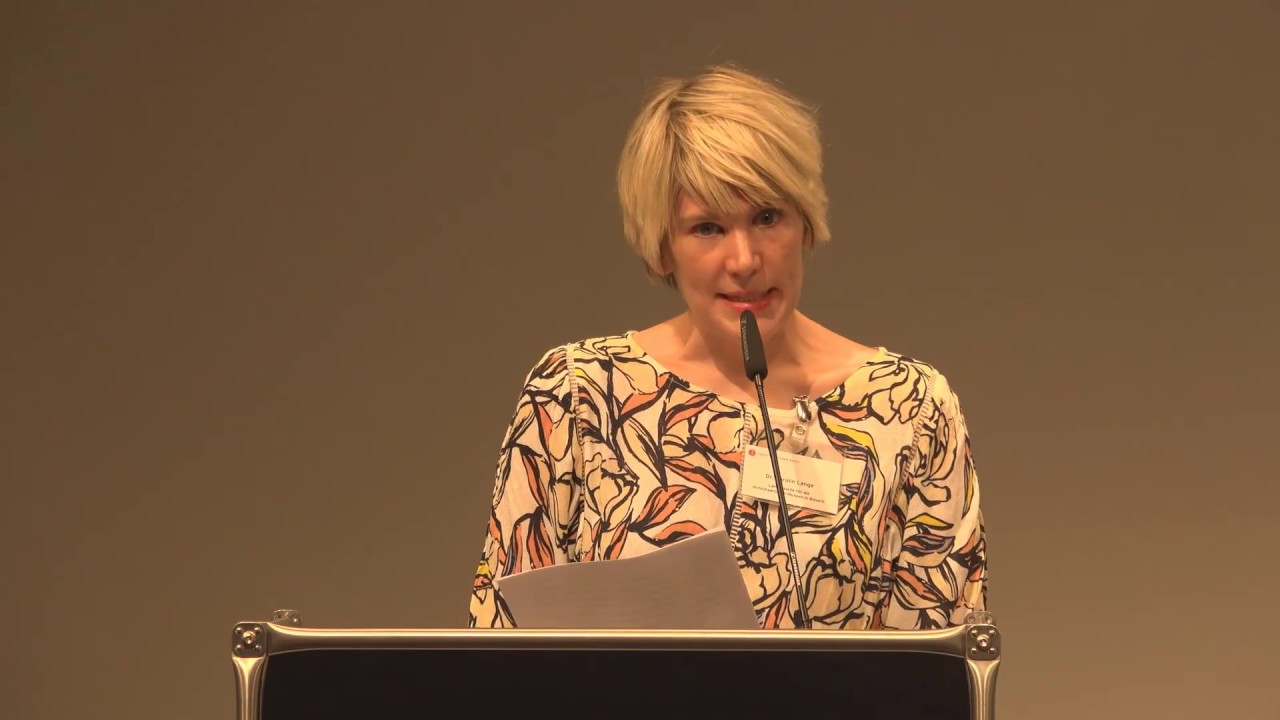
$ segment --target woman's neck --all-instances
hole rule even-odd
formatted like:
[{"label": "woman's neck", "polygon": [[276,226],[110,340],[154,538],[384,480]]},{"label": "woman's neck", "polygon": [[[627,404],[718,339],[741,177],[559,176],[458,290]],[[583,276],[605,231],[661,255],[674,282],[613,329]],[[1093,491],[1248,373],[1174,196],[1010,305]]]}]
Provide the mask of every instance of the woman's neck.
[{"label": "woman's neck", "polygon": [[[740,336],[723,332],[706,332],[695,323],[689,313],[668,320],[665,350],[670,356],[669,362],[683,368],[688,372],[696,371],[701,375],[716,375],[749,398],[755,398],[754,383],[746,377]],[[768,396],[789,400],[793,395],[807,393],[807,379],[802,369],[805,365],[805,358],[812,356],[811,320],[795,311],[788,322],[782,324],[764,340],[765,354],[772,382],[768,387],[776,386],[776,392],[769,392]]]}]

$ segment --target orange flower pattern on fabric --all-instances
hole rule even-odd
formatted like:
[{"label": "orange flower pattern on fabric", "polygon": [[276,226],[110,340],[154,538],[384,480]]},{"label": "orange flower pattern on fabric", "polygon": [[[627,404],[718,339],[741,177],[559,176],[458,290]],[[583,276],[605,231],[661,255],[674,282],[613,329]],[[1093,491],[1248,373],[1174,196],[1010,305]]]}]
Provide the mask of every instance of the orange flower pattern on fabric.
[{"label": "orange flower pattern on fabric", "polygon": [[[766,447],[759,406],[727,400],[675,376],[646,353],[629,333],[572,343],[549,350],[529,373],[500,448],[487,531],[470,601],[469,627],[514,627],[493,579],[555,563],[601,561],[640,555],[713,528],[727,529],[745,583],[763,628],[796,628],[799,617],[778,505],[738,494],[745,447]],[[835,515],[792,506],[790,520],[803,575],[801,579],[813,627],[839,629],[929,629],[962,623],[968,612],[985,609],[987,585],[985,537],[977,477],[960,403],[943,375],[929,364],[882,349],[839,386],[814,400],[804,446],[793,448],[789,430],[802,421],[794,408],[769,409],[775,445],[790,452],[842,462],[839,504]]]}]

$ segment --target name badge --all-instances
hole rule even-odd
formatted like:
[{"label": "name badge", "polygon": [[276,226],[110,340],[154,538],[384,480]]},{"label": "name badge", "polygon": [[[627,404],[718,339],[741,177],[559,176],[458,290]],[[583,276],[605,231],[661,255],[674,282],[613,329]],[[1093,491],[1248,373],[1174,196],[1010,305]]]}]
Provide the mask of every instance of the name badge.
[{"label": "name badge", "polygon": [[[778,451],[778,463],[788,507],[797,506],[829,514],[836,514],[838,507],[843,463]],[[751,497],[778,504],[777,488],[773,477],[772,466],[767,449],[750,446],[744,450],[744,457],[741,492]]]}]

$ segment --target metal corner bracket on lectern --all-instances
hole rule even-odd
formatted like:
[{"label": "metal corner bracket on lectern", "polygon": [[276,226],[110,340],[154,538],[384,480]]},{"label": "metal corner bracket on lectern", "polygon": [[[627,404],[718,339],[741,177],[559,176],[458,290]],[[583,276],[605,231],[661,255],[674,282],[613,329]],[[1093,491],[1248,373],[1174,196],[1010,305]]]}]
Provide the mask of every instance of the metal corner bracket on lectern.
[{"label": "metal corner bracket on lectern", "polygon": [[239,622],[232,629],[232,657],[237,683],[237,720],[258,719],[264,671],[274,629],[284,627],[301,627],[301,617],[299,611],[287,609],[274,610],[269,623]]},{"label": "metal corner bracket on lectern", "polygon": [[965,621],[965,650],[970,692],[972,698],[990,698],[989,702],[984,703],[985,707],[980,709],[975,706],[973,710],[974,719],[992,720],[994,715],[994,697],[996,672],[998,668],[1001,654],[1001,638],[992,614],[985,611],[979,611],[968,614]]}]

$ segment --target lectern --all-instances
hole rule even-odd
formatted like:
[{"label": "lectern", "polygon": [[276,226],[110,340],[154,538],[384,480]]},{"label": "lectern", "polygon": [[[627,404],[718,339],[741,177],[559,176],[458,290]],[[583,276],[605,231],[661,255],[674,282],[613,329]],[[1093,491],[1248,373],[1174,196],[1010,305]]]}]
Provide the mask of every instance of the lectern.
[{"label": "lectern", "polygon": [[303,627],[298,611],[278,610],[266,621],[236,623],[231,634],[239,720],[458,718],[513,718],[558,717],[662,720],[688,718],[851,718],[993,720],[1001,637],[989,613],[973,613],[962,626],[926,631],[760,630],[755,631],[360,629]]}]

